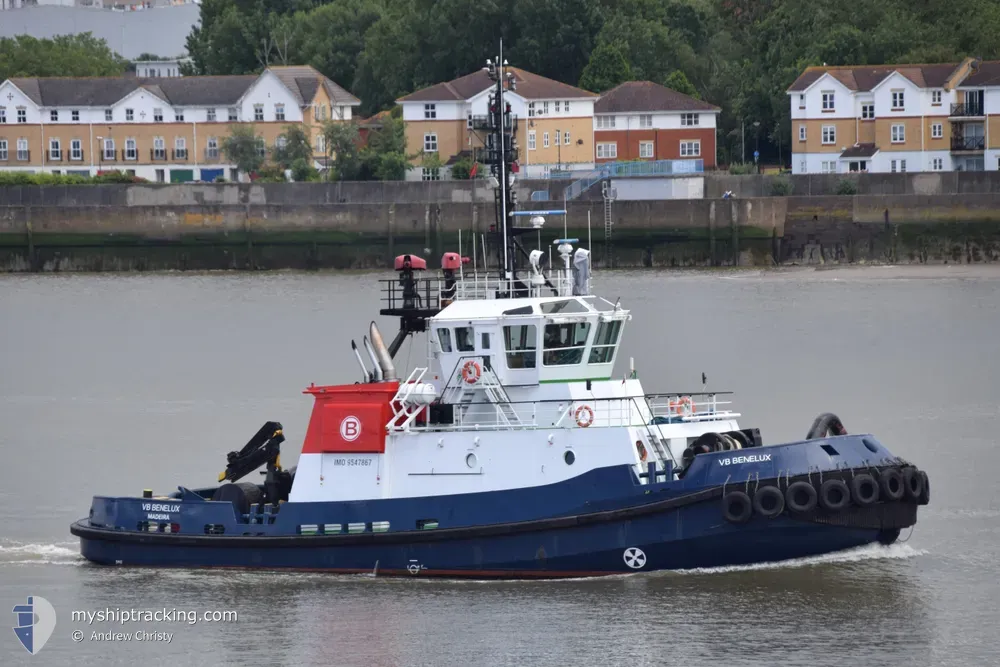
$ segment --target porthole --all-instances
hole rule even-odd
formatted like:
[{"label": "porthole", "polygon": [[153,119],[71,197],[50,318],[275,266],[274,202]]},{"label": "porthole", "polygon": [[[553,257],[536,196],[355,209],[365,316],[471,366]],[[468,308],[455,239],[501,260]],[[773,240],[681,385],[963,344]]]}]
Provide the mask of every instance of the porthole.
[{"label": "porthole", "polygon": [[567,450],[564,454],[564,460],[567,465],[572,465],[575,461],[575,453],[571,450]]},{"label": "porthole", "polygon": [[475,468],[477,464],[477,458],[474,453],[470,453],[466,456],[465,460],[467,467],[471,469]]}]

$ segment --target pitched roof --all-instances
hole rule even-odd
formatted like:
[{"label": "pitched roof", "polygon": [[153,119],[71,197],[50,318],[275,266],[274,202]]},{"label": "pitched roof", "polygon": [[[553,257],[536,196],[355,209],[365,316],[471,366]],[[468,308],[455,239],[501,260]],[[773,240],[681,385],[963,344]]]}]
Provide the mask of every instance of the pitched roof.
[{"label": "pitched roof", "polygon": [[[467,100],[484,91],[494,84],[485,70],[480,70],[447,82],[439,83],[417,91],[398,99],[397,102],[439,102]],[[543,99],[573,99],[598,97],[594,93],[517,68],[509,67],[506,69],[513,74],[516,85],[515,94],[530,100]]]},{"label": "pitched roof", "polygon": [[986,61],[976,64],[969,76],[963,81],[959,85],[963,87],[970,86],[1000,86],[1000,61]]},{"label": "pitched roof", "polygon": [[[203,76],[156,78],[116,77],[74,78],[16,78],[9,80],[36,104],[43,107],[82,106],[111,106],[137,89],[145,89],[175,106],[225,106],[235,104],[260,77],[256,75],[234,75],[230,76]],[[334,104],[354,106],[361,103],[358,99],[311,67],[273,67],[272,71],[291,92],[302,107],[311,103],[320,85],[325,88]]]},{"label": "pitched roof", "polygon": [[869,92],[891,74],[897,72],[911,81],[920,88],[943,88],[950,76],[960,64],[956,63],[942,63],[944,64],[839,66],[832,67],[822,66],[809,67],[788,87],[787,92],[802,92],[827,73],[852,91]]},{"label": "pitched roof", "polygon": [[842,158],[869,158],[875,155],[880,149],[873,143],[860,143],[850,147],[843,151],[840,156]]},{"label": "pitched roof", "polygon": [[360,100],[342,87],[310,66],[273,66],[268,69],[280,79],[284,85],[290,89],[302,106],[310,104],[314,98],[318,89],[322,86],[333,103],[337,105],[355,106],[360,104]]},{"label": "pitched roof", "polygon": [[595,113],[655,112],[670,111],[720,111],[719,107],[650,81],[633,81],[621,84],[605,93],[595,105]]}]

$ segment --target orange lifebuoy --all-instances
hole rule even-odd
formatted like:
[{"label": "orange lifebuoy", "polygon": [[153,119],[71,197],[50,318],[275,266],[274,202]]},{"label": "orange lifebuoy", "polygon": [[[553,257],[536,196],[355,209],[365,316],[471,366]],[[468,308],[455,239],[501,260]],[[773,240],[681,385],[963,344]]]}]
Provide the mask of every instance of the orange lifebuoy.
[{"label": "orange lifebuoy", "polygon": [[481,376],[481,368],[478,362],[474,361],[468,361],[462,368],[461,374],[464,381],[469,384],[475,384]]},{"label": "orange lifebuoy", "polygon": [[669,404],[669,409],[678,415],[689,415],[693,414],[694,410],[693,402],[691,398],[687,396],[684,396],[675,401],[671,400]]},{"label": "orange lifebuoy", "polygon": [[592,409],[586,405],[581,405],[576,410],[574,415],[577,425],[583,428],[589,427],[594,422],[594,414]]},{"label": "orange lifebuoy", "polygon": [[642,462],[645,462],[647,459],[647,452],[642,442],[638,440],[636,442],[636,447],[639,454],[639,457]]}]

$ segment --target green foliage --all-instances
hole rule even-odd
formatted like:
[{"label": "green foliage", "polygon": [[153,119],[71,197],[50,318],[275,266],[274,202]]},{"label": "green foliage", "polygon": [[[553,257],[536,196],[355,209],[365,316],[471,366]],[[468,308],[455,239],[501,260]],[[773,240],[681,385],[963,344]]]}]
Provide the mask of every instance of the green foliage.
[{"label": "green foliage", "polygon": [[846,179],[840,179],[837,183],[835,192],[839,195],[856,195],[858,191],[857,185],[854,180]]},{"label": "green foliage", "polygon": [[745,175],[757,173],[757,166],[752,163],[734,163],[729,165],[728,170],[729,174],[734,175]]},{"label": "green foliage", "polygon": [[676,91],[690,96],[696,99],[701,99],[700,95],[697,90],[682,71],[678,70],[674,70],[671,74],[667,76],[663,83],[666,87]]},{"label": "green foliage", "polygon": [[84,185],[147,183],[146,179],[129,175],[122,171],[116,171],[106,172],[93,177],[80,175],[41,173],[34,173],[14,171],[0,171],[0,186],[29,185]]},{"label": "green foliage", "polygon": [[126,71],[129,63],[112,51],[105,40],[96,38],[90,33],[57,36],[51,39],[39,39],[23,34],[12,38],[0,38],[0,82],[13,77],[77,77],[118,76]]},{"label": "green foliage", "polygon": [[273,164],[269,164],[256,171],[254,180],[255,182],[276,183],[288,182],[284,171],[279,165]]},{"label": "green foliage", "polygon": [[228,161],[236,165],[237,169],[241,172],[248,174],[256,172],[262,167],[266,158],[260,154],[261,139],[257,137],[254,125],[231,125],[229,136],[223,138],[221,144],[221,150]]},{"label": "green foliage", "polygon": [[279,137],[280,141],[274,150],[272,157],[275,163],[279,165],[284,169],[291,169],[293,164],[298,161],[302,161],[308,164],[312,161],[313,151],[310,138],[302,124],[287,125]]},{"label": "green foliage", "polygon": [[305,182],[320,181],[320,176],[318,170],[312,166],[312,160],[300,158],[294,161],[290,167],[292,180],[296,182]]},{"label": "green foliage", "polygon": [[[474,163],[471,158],[462,158],[454,163],[451,168],[451,177],[456,180],[467,180],[471,178],[471,170]],[[483,174],[485,168],[481,163],[477,170],[477,174]]]},{"label": "green foliage", "polygon": [[410,165],[410,160],[406,153],[405,125],[400,114],[390,114],[388,118],[381,118],[381,128],[374,128],[369,133],[366,145],[360,152],[363,176],[367,179],[384,180],[403,180]]},{"label": "green foliage", "polygon": [[788,178],[779,176],[773,179],[770,184],[770,196],[777,197],[782,197],[791,195],[793,191],[793,186],[791,182]]},{"label": "green foliage", "polygon": [[323,125],[322,133],[325,138],[327,156],[332,158],[330,180],[357,180],[361,173],[361,161],[359,151],[360,136],[358,126],[354,123],[328,121]]},{"label": "green foliage", "polygon": [[618,43],[601,43],[593,52],[588,63],[584,69],[579,82],[580,87],[591,92],[603,92],[611,89],[621,83],[632,79],[632,72],[623,46]]}]

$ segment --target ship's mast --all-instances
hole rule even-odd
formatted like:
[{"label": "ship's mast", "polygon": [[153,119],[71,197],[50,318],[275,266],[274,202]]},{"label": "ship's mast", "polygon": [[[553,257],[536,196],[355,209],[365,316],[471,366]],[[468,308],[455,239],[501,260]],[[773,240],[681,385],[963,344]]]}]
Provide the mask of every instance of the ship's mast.
[{"label": "ship's mast", "polygon": [[508,72],[501,40],[499,55],[495,62],[487,61],[487,71],[491,80],[495,82],[495,88],[489,99],[489,128],[487,158],[491,173],[498,181],[495,199],[496,228],[500,243],[497,254],[503,296],[514,296],[514,286],[517,280],[515,231],[511,222],[511,213],[515,210],[516,200],[510,180],[512,164],[516,163],[518,156],[515,138],[516,124],[509,105],[504,100],[505,90],[515,90],[516,84],[513,73]]}]

